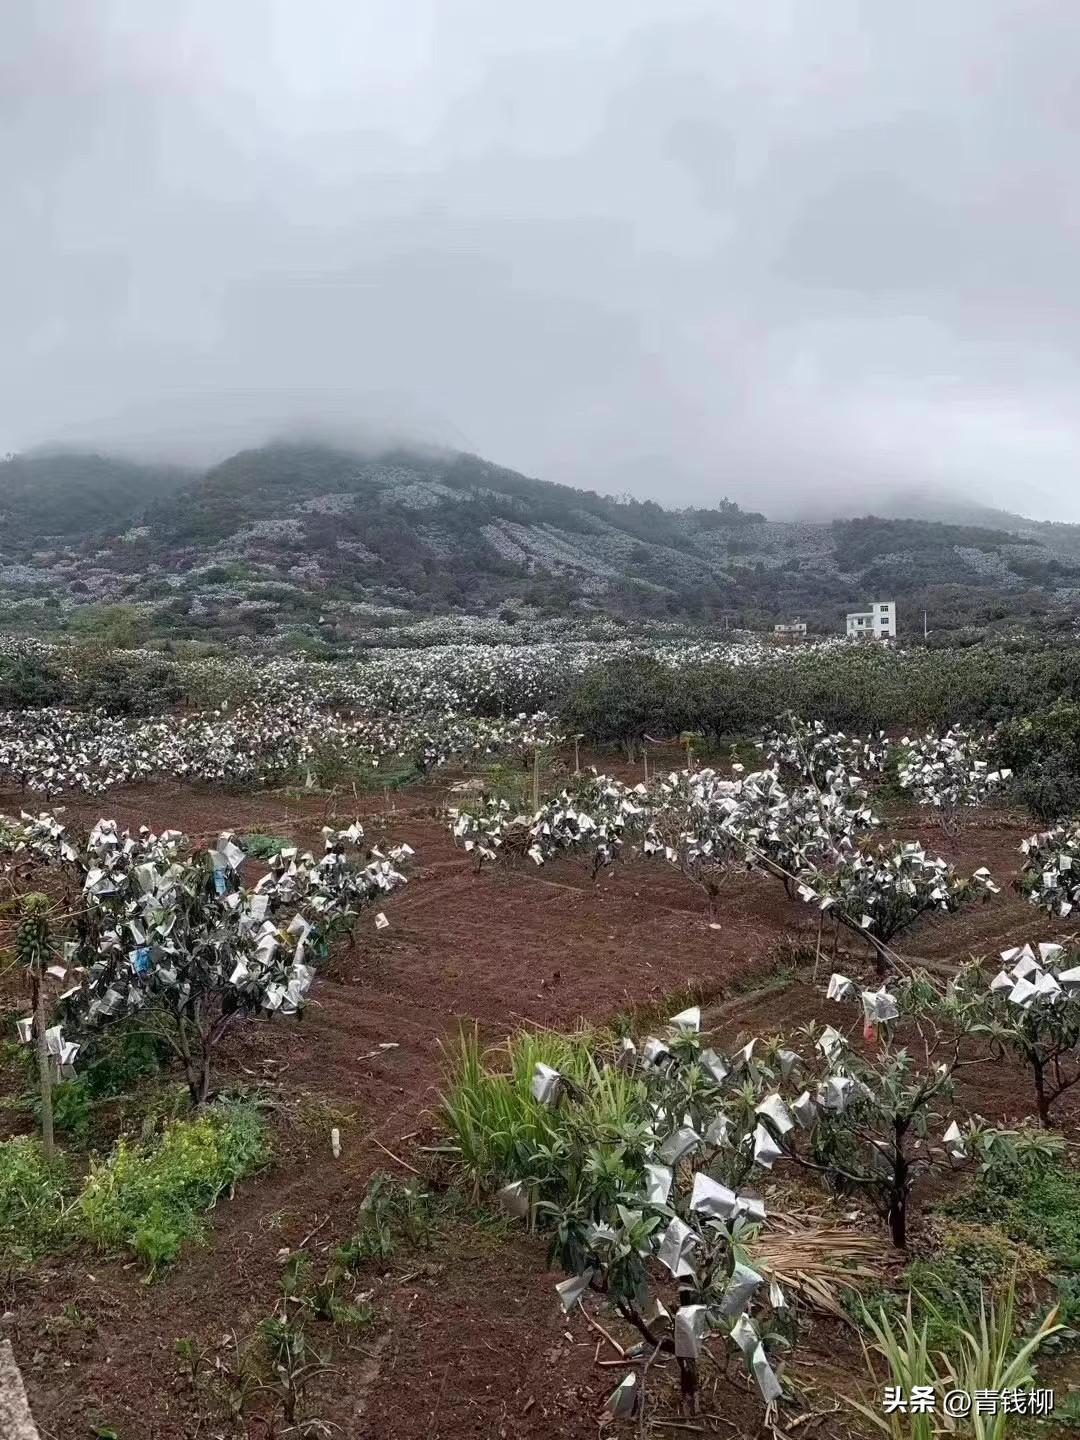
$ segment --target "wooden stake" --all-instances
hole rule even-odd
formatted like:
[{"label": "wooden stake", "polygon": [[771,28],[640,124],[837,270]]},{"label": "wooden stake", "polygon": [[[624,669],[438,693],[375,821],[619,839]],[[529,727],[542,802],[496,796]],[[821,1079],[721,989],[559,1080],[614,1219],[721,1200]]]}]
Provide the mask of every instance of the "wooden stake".
[{"label": "wooden stake", "polygon": [[36,957],[33,977],[36,1044],[42,1112],[42,1136],[43,1152],[46,1162],[51,1164],[55,1156],[51,1067],[45,1032],[46,1022],[44,988],[40,971],[40,957]]}]

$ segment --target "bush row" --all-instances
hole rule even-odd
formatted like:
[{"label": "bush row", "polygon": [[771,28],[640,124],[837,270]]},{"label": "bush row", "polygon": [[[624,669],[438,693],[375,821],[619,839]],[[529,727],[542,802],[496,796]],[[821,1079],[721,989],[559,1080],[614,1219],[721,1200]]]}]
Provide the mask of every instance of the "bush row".
[{"label": "bush row", "polygon": [[121,659],[101,645],[92,644],[73,648],[65,657],[67,663],[62,665],[48,657],[26,654],[0,655],[0,710],[24,710],[59,704],[78,709],[101,708],[114,715],[148,716],[169,710],[187,698],[178,669],[169,663],[128,657]]},{"label": "bush row", "polygon": [[566,727],[599,744],[634,744],[647,735],[668,737],[695,730],[710,738],[757,734],[787,710],[841,729],[871,731],[883,728],[989,724],[1024,716],[1035,716],[1061,699],[1080,704],[1080,646],[1035,649],[985,645],[966,650],[919,650],[892,652],[853,646],[754,666],[708,664],[684,670],[649,657],[622,659],[590,668],[569,690],[561,710]]}]

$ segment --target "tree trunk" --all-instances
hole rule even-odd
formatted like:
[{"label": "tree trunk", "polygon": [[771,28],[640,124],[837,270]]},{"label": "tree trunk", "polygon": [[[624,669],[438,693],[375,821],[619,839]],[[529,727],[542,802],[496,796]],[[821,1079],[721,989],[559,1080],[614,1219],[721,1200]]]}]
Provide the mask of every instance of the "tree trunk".
[{"label": "tree trunk", "polygon": [[181,1015],[178,1019],[178,1047],[183,1058],[190,1099],[193,1110],[201,1107],[208,1097],[210,1082],[210,1046],[208,1037],[200,1035],[200,1043],[197,1053],[193,1053],[187,1020]]},{"label": "tree trunk", "polygon": [[906,1192],[902,1193],[894,1191],[890,1199],[888,1218],[891,1240],[896,1249],[906,1249],[906,1221],[907,1199]]},{"label": "tree trunk", "polygon": [[52,1090],[52,1074],[45,1033],[46,1023],[44,992],[41,976],[35,972],[33,981],[34,993],[34,1020],[41,1100],[41,1114],[43,1151],[46,1161],[52,1163],[55,1153]]},{"label": "tree trunk", "polygon": [[896,1119],[894,1126],[893,1174],[888,1213],[888,1221],[892,1242],[897,1249],[906,1249],[906,1224],[909,1187],[909,1169],[904,1147],[906,1124]]},{"label": "tree trunk", "polygon": [[695,1415],[697,1410],[698,1372],[697,1361],[690,1359],[679,1358],[677,1362],[680,1374],[680,1385],[682,1414],[687,1415]]},{"label": "tree trunk", "polygon": [[1042,1061],[1038,1056],[1032,1056],[1032,1062],[1039,1120],[1042,1128],[1049,1128],[1050,1124],[1049,1115],[1051,1100],[1046,1094],[1044,1069]]},{"label": "tree trunk", "polygon": [[210,1076],[209,1057],[203,1056],[201,1060],[188,1067],[187,1078],[192,1108],[197,1109],[204,1105],[209,1097],[210,1087]]}]

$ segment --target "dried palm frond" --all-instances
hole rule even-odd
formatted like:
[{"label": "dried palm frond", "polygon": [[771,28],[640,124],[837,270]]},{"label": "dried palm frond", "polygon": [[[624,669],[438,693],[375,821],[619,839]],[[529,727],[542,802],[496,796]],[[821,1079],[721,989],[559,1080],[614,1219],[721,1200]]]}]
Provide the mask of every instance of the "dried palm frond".
[{"label": "dried palm frond", "polygon": [[802,1296],[807,1303],[822,1312],[843,1320],[849,1319],[840,1302],[839,1292],[845,1289],[860,1292],[867,1284],[881,1281],[883,1244],[877,1237],[835,1226],[802,1224],[790,1220],[777,1227],[773,1216],[774,1227],[760,1234],[746,1250],[750,1263],[769,1279]]}]

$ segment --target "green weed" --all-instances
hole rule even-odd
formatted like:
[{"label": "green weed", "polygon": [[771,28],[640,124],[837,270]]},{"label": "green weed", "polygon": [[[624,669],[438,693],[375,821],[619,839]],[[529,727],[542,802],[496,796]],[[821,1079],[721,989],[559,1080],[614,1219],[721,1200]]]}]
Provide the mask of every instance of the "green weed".
[{"label": "green weed", "polygon": [[[930,1343],[928,1322],[915,1320],[911,1304],[898,1319],[880,1309],[876,1316],[864,1310],[863,1323],[872,1341],[863,1347],[867,1370],[876,1390],[878,1369],[884,1361],[888,1383],[908,1394],[916,1386],[929,1386],[939,1394],[951,1389],[969,1393],[1031,1388],[1035,1378],[1034,1356],[1060,1330],[1052,1311],[1027,1338],[1016,1339],[1016,1278],[1014,1274],[999,1297],[980,1300],[977,1308],[965,1305],[958,1306],[957,1319],[946,1324],[944,1342],[936,1348]],[[879,1403],[850,1402],[862,1417],[890,1440],[930,1440],[937,1432],[934,1414],[883,1414]],[[1001,1409],[985,1416],[973,1411],[964,1428],[973,1440],[1002,1440],[1011,1418]]]},{"label": "green weed", "polygon": [[250,857],[260,861],[272,858],[293,843],[289,837],[271,835],[260,832],[254,832],[242,837],[240,844]]},{"label": "green weed", "polygon": [[68,1185],[67,1173],[61,1158],[49,1165],[46,1161],[38,1138],[20,1137],[0,1144],[0,1262],[11,1264],[25,1263],[61,1247],[66,1239],[64,1208]]},{"label": "green weed", "polygon": [[1046,1258],[1026,1245],[1016,1243],[993,1225],[955,1222],[944,1227],[940,1253],[914,1260],[903,1272],[897,1294],[885,1302],[894,1314],[899,1314],[904,1297],[912,1297],[915,1321],[926,1322],[930,1346],[935,1349],[947,1344],[951,1334],[979,1305],[983,1295],[996,1295],[1014,1272],[1020,1280],[1046,1272]]},{"label": "green weed", "polygon": [[354,1270],[368,1260],[388,1258],[401,1249],[412,1251],[430,1248],[439,1215],[438,1201],[431,1193],[423,1190],[418,1182],[406,1183],[381,1172],[372,1178],[360,1208],[358,1226],[354,1235],[336,1252],[335,1261],[346,1270]]},{"label": "green weed", "polygon": [[[58,1084],[53,1091],[54,1123],[56,1129],[84,1141],[90,1132],[95,1108],[100,1102],[126,1096],[138,1089],[143,1100],[147,1093],[141,1082],[160,1073],[163,1065],[163,1053],[160,1040],[143,1030],[127,1025],[104,1031],[95,1043],[89,1058],[84,1060],[76,1079]],[[40,1124],[40,1098],[36,1087],[25,1094],[20,1103]],[[31,1057],[27,1054],[28,1076]]]},{"label": "green weed", "polygon": [[293,1255],[286,1266],[282,1279],[282,1289],[284,1300],[307,1310],[318,1319],[327,1321],[337,1326],[364,1329],[374,1324],[375,1310],[367,1304],[356,1304],[343,1298],[339,1292],[342,1283],[348,1279],[351,1267],[342,1262],[340,1250],[331,1261],[320,1279],[314,1279],[313,1265],[309,1256],[302,1252]]},{"label": "green weed", "polygon": [[273,1378],[260,1387],[272,1394],[276,1405],[280,1406],[286,1425],[296,1425],[307,1387],[315,1379],[329,1372],[329,1366],[309,1347],[302,1318],[285,1315],[266,1318],[259,1327],[259,1337]]},{"label": "green weed", "polygon": [[1072,1391],[1059,1403],[1055,1404],[1053,1419],[1055,1425],[1065,1427],[1071,1430],[1080,1429],[1080,1391]]},{"label": "green weed", "polygon": [[200,1234],[200,1216],[214,1205],[220,1195],[236,1180],[263,1164],[268,1154],[263,1119],[252,1106],[234,1102],[220,1104],[191,1119],[174,1121],[157,1140],[135,1145],[121,1138],[106,1161],[94,1163],[76,1206],[76,1222],[81,1233],[103,1249],[130,1248],[152,1271],[176,1259],[183,1242]]},{"label": "green weed", "polygon": [[997,1162],[975,1179],[973,1183],[941,1206],[941,1213],[959,1219],[994,1226],[1010,1239],[1047,1254],[1055,1267],[1068,1270],[1080,1269],[1080,1171],[1051,1158],[1027,1157],[1023,1163]]}]

